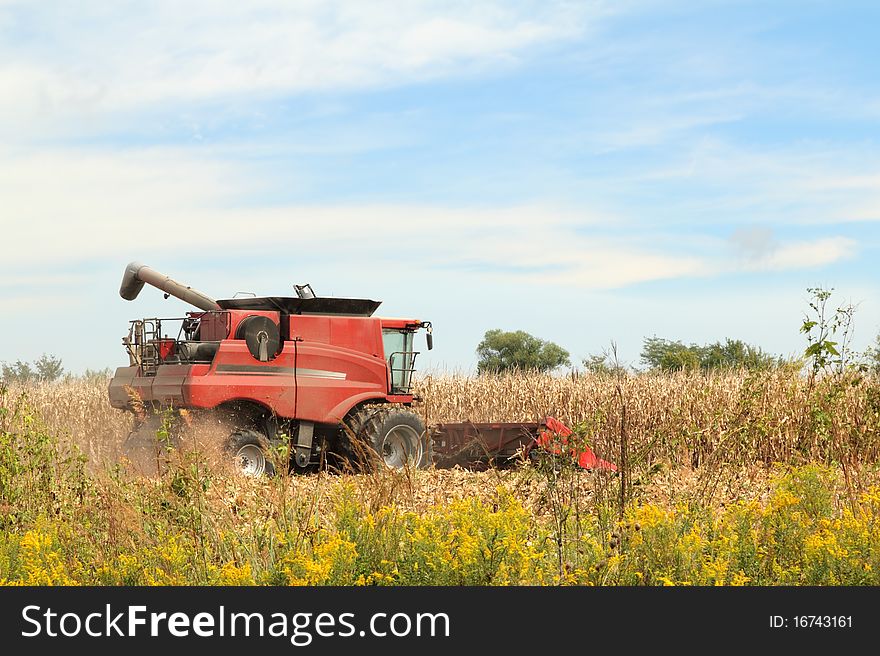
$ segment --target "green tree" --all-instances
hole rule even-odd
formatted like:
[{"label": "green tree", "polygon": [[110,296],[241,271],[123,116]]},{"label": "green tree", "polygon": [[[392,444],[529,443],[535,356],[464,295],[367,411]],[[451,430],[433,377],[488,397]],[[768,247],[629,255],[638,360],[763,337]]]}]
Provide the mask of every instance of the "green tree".
[{"label": "green tree", "polygon": [[644,339],[641,361],[653,369],[659,369],[665,371],[692,370],[700,367],[700,356],[696,345],[687,346],[679,341],[673,341],[655,337]]},{"label": "green tree", "polygon": [[2,363],[2,376],[3,382],[16,382],[21,383],[30,381],[36,379],[36,374],[29,363],[18,360],[13,364]]},{"label": "green tree", "polygon": [[51,382],[58,380],[64,373],[61,359],[50,355],[43,354],[40,358],[32,363],[25,362],[18,360],[12,364],[3,363],[0,367],[3,382],[15,382],[22,383],[34,381]]},{"label": "green tree", "polygon": [[608,363],[606,355],[603,353],[590,355],[583,359],[582,363],[586,371],[595,374],[605,375],[611,373],[611,368]]},{"label": "green tree", "polygon": [[103,382],[110,379],[113,375],[113,370],[108,367],[98,370],[86,369],[81,376],[82,379],[91,382]]},{"label": "green tree", "polygon": [[476,350],[479,359],[477,367],[478,373],[491,372],[495,373],[516,370],[535,370],[541,372],[548,372],[564,365],[570,365],[570,353],[556,344],[539,339],[523,331],[510,332],[494,329],[486,332],[483,339]]},{"label": "green tree", "polygon": [[598,375],[606,376],[622,374],[628,376],[627,367],[617,362],[616,357],[612,357],[606,350],[601,353],[589,355],[582,359],[582,364],[586,372]]},{"label": "green tree", "polygon": [[748,344],[740,340],[734,340],[727,338],[724,343],[718,342],[700,348],[700,366],[705,370],[717,368],[745,368],[751,370],[766,369],[783,364],[783,359],[764,352],[761,348]]},{"label": "green tree", "polygon": [[751,370],[772,368],[783,363],[781,358],[766,353],[758,347],[750,345],[740,340],[727,339],[723,342],[717,342],[701,346],[696,344],[686,345],[679,341],[668,340],[656,337],[645,338],[641,357],[642,361],[652,369],[667,371],[690,370],[699,369],[705,371],[723,368],[743,368]]},{"label": "green tree", "polygon": [[58,380],[62,375],[64,371],[61,359],[50,355],[43,354],[40,358],[34,361],[34,366],[36,378],[42,382],[52,382]]}]

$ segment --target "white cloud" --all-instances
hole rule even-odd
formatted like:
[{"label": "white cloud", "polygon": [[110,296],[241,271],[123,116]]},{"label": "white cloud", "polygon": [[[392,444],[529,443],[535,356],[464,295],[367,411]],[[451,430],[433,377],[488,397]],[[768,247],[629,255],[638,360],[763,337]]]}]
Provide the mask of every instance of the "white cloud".
[{"label": "white cloud", "polygon": [[[633,150],[673,143],[680,140],[692,137],[695,133],[723,124],[734,123],[744,118],[744,112],[727,108],[715,110],[697,110],[660,113],[648,112],[630,116],[623,127],[612,127],[593,134],[589,139],[599,152],[612,152],[622,150]],[[619,116],[614,115],[613,126],[619,125]]]},{"label": "white cloud", "polygon": [[703,258],[696,256],[665,254],[611,245],[595,244],[585,242],[580,245],[583,250],[565,252],[568,270],[542,277],[549,282],[591,289],[613,289],[644,282],[668,279],[697,277],[709,274],[711,269]]},{"label": "white cloud", "polygon": [[201,259],[206,262],[232,257],[329,252],[340,261],[368,266],[377,262],[393,262],[401,266],[473,270],[475,276],[568,285],[588,289],[608,289],[654,280],[723,274],[738,270],[804,268],[824,265],[852,255],[856,244],[841,237],[791,243],[776,243],[742,262],[719,265],[721,242],[706,251],[706,244],[674,243],[656,226],[639,239],[614,237],[609,228],[620,228],[626,217],[543,205],[492,208],[413,205],[288,205],[264,207],[241,201],[258,190],[251,171],[206,153],[155,148],[138,150],[73,150],[18,154],[0,152],[0,195],[4,203],[0,227],[4,236],[0,272],[21,284],[38,284],[39,276],[35,267],[46,265],[60,269],[86,261],[170,258]]},{"label": "white cloud", "polygon": [[823,142],[802,142],[773,147],[743,146],[716,138],[704,137],[674,152],[664,162],[650,161],[630,176],[620,177],[611,183],[623,192],[638,184],[662,186],[666,191],[669,206],[684,220],[693,223],[741,223],[746,216],[750,224],[787,225],[827,225],[880,219],[880,158],[874,150],[866,147],[842,147]]},{"label": "white cloud", "polygon": [[[470,268],[482,276],[502,276],[605,290],[660,279],[718,275],[743,270],[777,270],[820,266],[853,256],[856,244],[839,236],[792,243],[760,243],[760,236],[741,234],[745,261],[734,261],[723,242],[709,248],[659,239],[712,222],[807,223],[879,219],[880,171],[872,152],[848,153],[807,143],[775,149],[742,148],[694,135],[715,124],[739,119],[752,108],[739,102],[755,92],[749,84],[731,89],[702,87],[679,100],[650,99],[619,116],[619,98],[611,126],[600,125],[584,139],[595,148],[628,148],[671,144],[662,166],[647,158],[588,181],[598,190],[596,206],[619,207],[618,213],[563,209],[551,203],[500,208],[385,205],[255,206],[253,200],[269,189],[237,159],[275,148],[289,153],[290,145],[251,142],[219,152],[183,148],[57,149],[23,146],[0,152],[0,196],[5,240],[0,271],[18,271],[36,262],[72,263],[114,256],[149,260],[152,253],[202,257],[328,248],[347,261],[360,261],[366,248],[381,259],[391,246],[424,266]],[[185,113],[186,103],[326,89],[381,87],[506,66],[540,47],[585,35],[610,12],[603,4],[472,2],[207,2],[110,5],[94,2],[62,8],[0,1],[0,129],[8,133],[7,144],[33,143],[36,136],[102,134],[105,120],[130,119],[147,105]],[[336,135],[350,150],[401,138],[403,130],[387,125]],[[639,208],[641,189],[662,186],[664,207]],[[642,233],[614,234],[610,229],[643,216]],[[286,193],[301,181],[288,160],[283,176]],[[575,137],[561,149],[579,150],[584,144]],[[659,222],[674,215],[678,227],[667,229]],[[551,166],[555,182],[566,171]],[[340,146],[321,142],[324,153]]]},{"label": "white cloud", "polygon": [[766,226],[753,226],[746,228],[738,228],[727,241],[734,249],[738,262],[730,268],[752,271],[802,269],[823,266],[854,257],[859,249],[856,240],[840,236],[824,237],[808,240],[797,240],[782,244],[772,229]]},{"label": "white cloud", "polygon": [[808,241],[801,241],[788,244],[779,248],[757,263],[757,267],[777,270],[816,267],[825,265],[855,256],[857,244],[854,240],[842,237],[832,237]]},{"label": "white cloud", "polygon": [[757,262],[764,258],[778,248],[778,244],[772,229],[766,226],[752,226],[739,228],[730,236],[729,240],[736,250],[738,255],[745,258],[749,262]]},{"label": "white cloud", "polygon": [[68,294],[48,294],[44,293],[37,296],[14,295],[14,296],[2,296],[4,311],[9,316],[26,313],[34,313],[45,312],[47,308],[51,308],[53,312],[59,310],[75,310],[80,308],[77,299]]},{"label": "white cloud", "polygon": [[143,4],[88,2],[64,7],[23,2],[0,5],[0,97],[5,98],[0,116],[20,124],[36,120],[66,120],[82,128],[81,120],[95,113],[132,110],[169,103],[224,99],[236,95],[273,94],[328,89],[355,89],[399,84],[470,72],[515,61],[525,49],[578,36],[602,10],[598,5],[573,6],[563,2],[361,2],[356,0],[281,2],[266,0],[251,2],[172,2],[168,0]]},{"label": "white cloud", "polygon": [[[115,151],[58,151],[0,156],[0,196],[5,200],[1,222],[4,238],[0,271],[18,284],[38,283],[34,268],[45,263],[63,268],[84,261],[112,258],[149,260],[153,257],[219,258],[289,252],[307,253],[328,250],[343,261],[366,264],[387,259],[409,266],[416,264],[432,268],[477,269],[480,276],[512,275],[531,280],[560,282],[580,287],[603,288],[697,273],[704,267],[694,259],[635,250],[604,238],[601,226],[620,222],[620,218],[547,206],[524,206],[497,208],[390,205],[338,205],[261,207],[237,202],[253,189],[249,173],[234,165],[174,148]],[[593,234],[582,234],[591,225]]]}]

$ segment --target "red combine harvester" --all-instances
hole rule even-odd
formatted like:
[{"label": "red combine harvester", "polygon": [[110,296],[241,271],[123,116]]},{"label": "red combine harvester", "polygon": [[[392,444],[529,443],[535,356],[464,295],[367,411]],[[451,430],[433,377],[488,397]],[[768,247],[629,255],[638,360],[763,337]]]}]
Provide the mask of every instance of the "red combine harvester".
[{"label": "red combine harvester", "polygon": [[[432,348],[431,322],[414,319],[373,317],[381,302],[364,299],[316,297],[309,285],[295,286],[297,297],[252,297],[215,300],[140,263],[130,263],[125,270],[119,295],[133,301],[147,283],[198,308],[177,319],[147,318],[133,321],[123,342],[128,352],[130,366],[118,368],[108,387],[111,406],[133,412],[137,422],[123,449],[133,461],[144,463],[144,453],[156,453],[157,433],[164,410],[222,417],[229,430],[224,447],[244,474],[258,476],[272,469],[267,449],[288,438],[293,471],[308,471],[335,460],[364,465],[366,460],[377,460],[392,468],[429,466],[436,459],[437,466],[464,465],[502,461],[534,446],[546,446],[547,431],[570,431],[552,417],[539,424],[440,424],[428,432],[420,416],[411,410],[413,374],[417,351],[413,350],[414,333],[425,328],[428,349]],[[582,466],[614,468],[586,451],[579,460]]]}]

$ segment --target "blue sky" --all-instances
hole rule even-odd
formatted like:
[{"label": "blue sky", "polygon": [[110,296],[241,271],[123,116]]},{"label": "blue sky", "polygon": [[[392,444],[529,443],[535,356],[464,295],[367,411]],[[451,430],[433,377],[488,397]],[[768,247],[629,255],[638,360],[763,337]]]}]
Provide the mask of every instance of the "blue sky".
[{"label": "blue sky", "polygon": [[570,349],[575,362],[616,342],[624,360],[637,365],[643,337],[655,335],[698,343],[738,337],[785,356],[803,349],[798,330],[810,286],[835,287],[838,302],[857,302],[856,347],[865,347],[880,328],[880,148],[880,86],[876,32],[880,11],[873,3],[789,2],[268,2],[40,3],[0,0],[0,305],[0,362],[54,353],[74,372],[124,363],[120,339],[131,317],[180,314],[188,308],[147,289],[134,304],[117,297],[124,264],[138,259],[219,298],[241,291],[288,296],[294,283],[310,282],[319,294],[382,299],[381,315],[428,318],[435,324],[435,349],[421,364],[434,369],[469,371],[475,363],[474,349],[487,329],[526,330]]}]

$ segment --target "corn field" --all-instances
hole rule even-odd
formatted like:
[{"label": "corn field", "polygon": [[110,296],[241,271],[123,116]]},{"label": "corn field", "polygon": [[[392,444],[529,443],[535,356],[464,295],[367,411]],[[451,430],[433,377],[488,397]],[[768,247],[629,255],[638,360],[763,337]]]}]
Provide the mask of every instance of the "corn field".
[{"label": "corn field", "polygon": [[[708,461],[739,465],[760,462],[848,461],[871,464],[880,458],[880,382],[875,378],[854,376],[813,380],[789,369],[763,372],[672,373],[617,377],[597,375],[559,376],[528,374],[465,376],[427,376],[416,381],[414,392],[420,400],[415,407],[429,425],[444,422],[535,422],[552,415],[572,427],[579,427],[600,451],[614,458],[623,437],[634,460],[649,467],[655,463],[696,467]],[[74,444],[96,465],[118,460],[120,443],[131,427],[131,416],[110,407],[104,382],[69,381],[59,383],[9,388],[6,400],[24,395],[51,431],[70,444]]]},{"label": "corn field", "polygon": [[875,462],[880,454],[880,381],[856,375],[811,380],[795,370],[782,368],[762,372],[668,373],[620,377],[589,375],[566,377],[526,375],[430,378],[420,381],[418,392],[424,397],[423,407],[429,422],[458,421],[536,421],[550,414],[573,426],[582,426],[600,445],[612,450],[624,435],[632,452],[647,462],[666,461],[676,465],[699,465],[707,459],[730,463],[849,459],[860,462]]},{"label": "corn field", "polygon": [[4,388],[0,394],[0,584],[439,585],[658,585],[681,584],[770,585],[880,585],[880,385],[876,379],[853,374],[812,378],[784,369],[757,373],[733,372],[621,376],[427,376],[417,381],[418,409],[429,425],[440,422],[535,421],[552,415],[570,425],[600,456],[619,463],[620,473],[582,471],[563,457],[549,455],[505,469],[389,471],[341,475],[326,473],[251,480],[214,465],[197,450],[175,453],[166,472],[158,478],[136,477],[119,464],[120,443],[131,427],[130,417],[108,406],[106,383],[78,381]]}]

